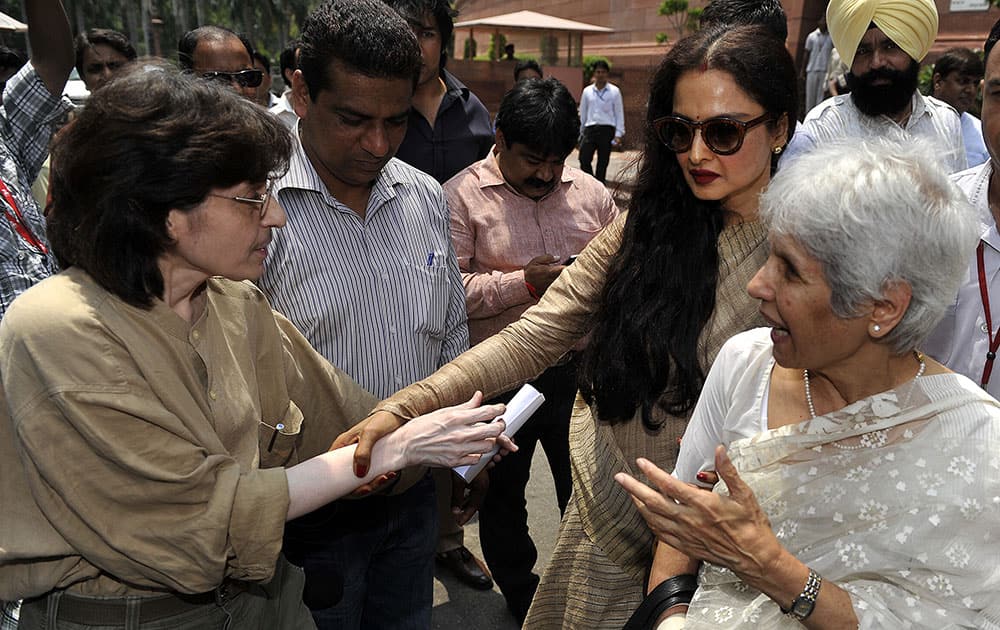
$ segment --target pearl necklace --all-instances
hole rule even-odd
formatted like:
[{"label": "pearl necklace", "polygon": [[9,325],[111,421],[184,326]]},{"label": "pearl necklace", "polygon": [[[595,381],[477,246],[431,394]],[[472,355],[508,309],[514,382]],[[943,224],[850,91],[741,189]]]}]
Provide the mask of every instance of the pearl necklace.
[{"label": "pearl necklace", "polygon": [[[807,368],[803,373],[805,396],[811,419],[817,417],[811,393],[809,372]],[[914,350],[914,354],[919,363],[919,368],[913,380],[919,379],[924,373],[926,369],[926,364],[922,353]]]}]

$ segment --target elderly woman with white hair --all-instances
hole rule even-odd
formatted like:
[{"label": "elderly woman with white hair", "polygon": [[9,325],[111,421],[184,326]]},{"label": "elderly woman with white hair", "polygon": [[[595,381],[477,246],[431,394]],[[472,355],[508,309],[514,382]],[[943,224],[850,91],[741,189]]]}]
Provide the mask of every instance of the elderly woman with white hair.
[{"label": "elderly woman with white hair", "polygon": [[[663,583],[671,609],[657,612],[662,628],[767,628],[996,628],[1000,618],[1000,537],[1000,405],[976,385],[920,353],[917,349],[954,295],[976,236],[976,215],[924,147],[880,141],[857,141],[818,149],[780,171],[762,197],[761,215],[769,223],[770,257],[748,286],[769,326],[732,337],[713,365],[682,444],[673,477],[644,460],[638,466],[658,487],[659,492],[622,473],[615,478],[629,491],[660,541],[656,560],[678,574]],[[715,470],[722,480],[712,493],[696,488],[715,480]]]}]

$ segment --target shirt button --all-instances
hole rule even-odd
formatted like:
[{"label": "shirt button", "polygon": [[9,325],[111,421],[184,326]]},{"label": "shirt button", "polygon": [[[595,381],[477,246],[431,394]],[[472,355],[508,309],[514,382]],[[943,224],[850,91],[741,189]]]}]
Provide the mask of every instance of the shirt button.
[{"label": "shirt button", "polygon": [[396,334],[396,328],[394,325],[390,325],[389,328],[389,332],[392,334]]},{"label": "shirt button", "polygon": [[212,400],[216,400],[217,399],[217,395],[215,390],[210,390],[209,392],[209,396]]},{"label": "shirt button", "polygon": [[984,322],[983,322],[980,327],[981,331],[985,334],[989,334],[989,330],[986,323]]},{"label": "shirt button", "polygon": [[192,337],[195,341],[196,340],[200,339],[200,333],[198,330],[194,330],[192,333]]}]

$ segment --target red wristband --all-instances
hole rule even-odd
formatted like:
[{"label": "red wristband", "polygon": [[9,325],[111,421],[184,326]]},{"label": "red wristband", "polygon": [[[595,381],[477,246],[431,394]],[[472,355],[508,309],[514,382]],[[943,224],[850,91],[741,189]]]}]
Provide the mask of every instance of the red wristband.
[{"label": "red wristband", "polygon": [[540,295],[535,287],[529,282],[525,281],[524,283],[531,297],[536,300],[540,300]]}]

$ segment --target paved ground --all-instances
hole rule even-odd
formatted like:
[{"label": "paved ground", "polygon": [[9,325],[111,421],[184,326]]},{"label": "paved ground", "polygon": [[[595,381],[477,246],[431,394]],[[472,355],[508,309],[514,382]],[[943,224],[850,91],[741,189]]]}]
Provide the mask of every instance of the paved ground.
[{"label": "paved ground", "polygon": [[[434,588],[434,606],[432,616],[432,630],[467,630],[472,629],[517,630],[518,626],[508,611],[502,595],[496,587],[490,591],[477,591],[463,585],[445,571],[439,569],[436,573]],[[530,532],[538,550],[537,573],[541,574],[547,564],[557,536],[560,519],[551,475],[542,449],[538,448],[534,454],[531,477],[527,490]],[[639,156],[638,152],[613,152],[608,171],[609,188],[613,190],[620,206],[627,197],[628,186],[634,173],[634,164]],[[481,558],[479,539],[478,519],[464,527],[466,546]],[[580,166],[576,151],[565,162],[574,167]]]},{"label": "paved ground", "polygon": [[[496,587],[490,591],[477,591],[465,586],[439,567],[435,576],[432,630],[515,630],[519,627],[508,611],[502,595]],[[530,532],[538,550],[539,557],[536,566],[536,572],[540,574],[548,562],[558,531],[560,517],[551,475],[542,449],[538,448],[534,454],[531,477],[527,491]],[[479,540],[478,517],[465,527],[465,544],[473,553],[482,558]]]}]

